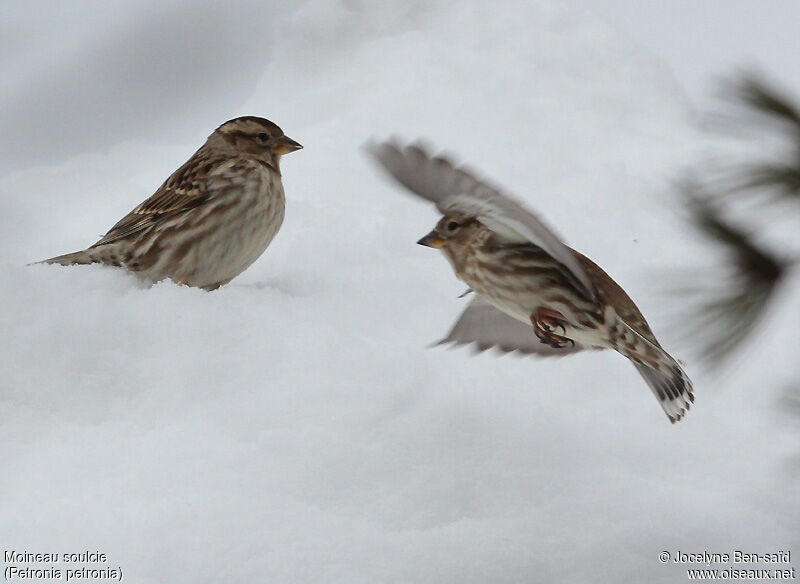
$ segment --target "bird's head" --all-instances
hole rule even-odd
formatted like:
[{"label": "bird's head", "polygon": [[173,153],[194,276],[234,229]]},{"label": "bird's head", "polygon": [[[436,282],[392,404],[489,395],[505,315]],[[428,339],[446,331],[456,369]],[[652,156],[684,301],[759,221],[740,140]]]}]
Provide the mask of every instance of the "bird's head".
[{"label": "bird's head", "polygon": [[487,230],[475,217],[464,217],[445,215],[437,224],[432,231],[420,239],[417,243],[426,246],[441,250],[448,259],[455,265],[460,265],[469,250],[480,238],[480,234]]},{"label": "bird's head", "polygon": [[303,148],[299,143],[286,136],[279,126],[266,119],[253,116],[244,116],[227,121],[217,128],[208,139],[208,145],[235,155],[251,156],[269,164],[277,170],[281,156]]}]

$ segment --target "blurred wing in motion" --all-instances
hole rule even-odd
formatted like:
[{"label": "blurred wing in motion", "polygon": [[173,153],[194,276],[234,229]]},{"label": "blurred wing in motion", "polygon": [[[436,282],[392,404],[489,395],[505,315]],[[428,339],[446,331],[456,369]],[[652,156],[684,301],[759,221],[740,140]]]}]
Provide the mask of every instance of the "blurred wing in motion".
[{"label": "blurred wing in motion", "polygon": [[577,352],[587,347],[577,344],[569,344],[561,348],[556,348],[541,342],[536,336],[531,325],[527,325],[507,315],[487,302],[476,297],[470,302],[446,337],[439,341],[439,345],[452,343],[457,346],[471,344],[480,352],[495,347],[504,352],[518,351],[525,354],[535,354],[543,356],[560,356]]},{"label": "blurred wing in motion", "polygon": [[399,146],[393,142],[367,143],[366,150],[397,182],[413,193],[434,203],[442,214],[476,218],[488,228],[511,241],[531,243],[539,247],[567,268],[582,286],[588,297],[596,299],[595,287],[580,262],[573,253],[541,220],[515,200],[477,178],[464,168],[457,168],[448,160],[440,156],[431,157],[421,145]]}]

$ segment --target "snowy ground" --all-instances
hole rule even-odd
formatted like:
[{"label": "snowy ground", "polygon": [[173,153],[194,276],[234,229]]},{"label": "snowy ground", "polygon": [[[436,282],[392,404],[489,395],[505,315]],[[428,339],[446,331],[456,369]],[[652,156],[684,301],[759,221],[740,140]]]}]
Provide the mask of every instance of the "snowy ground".
[{"label": "snowy ground", "polygon": [[[2,330],[0,540],[5,550],[45,552],[103,551],[129,582],[656,582],[683,582],[686,566],[659,563],[659,552],[776,552],[799,543],[800,502],[791,461],[798,448],[796,427],[776,409],[778,394],[793,378],[797,332],[774,318],[759,345],[723,376],[709,377],[689,361],[698,403],[685,421],[672,427],[634,369],[620,356],[603,352],[550,361],[426,348],[444,334],[467,301],[455,298],[463,290],[440,254],[413,244],[437,219],[433,210],[397,191],[375,173],[358,149],[370,136],[424,136],[468,161],[538,209],[572,245],[599,262],[629,290],[666,346],[687,360],[670,316],[681,310],[664,275],[697,261],[694,243],[671,212],[670,179],[702,149],[686,99],[658,60],[590,16],[543,2],[429,2],[413,8],[399,0],[375,6],[314,0],[276,17],[268,61],[236,107],[218,111],[177,144],[135,138],[54,164],[9,172],[0,179],[0,326]],[[265,115],[307,147],[282,162],[289,209],[283,230],[265,255],[232,284],[211,294],[163,282],[148,289],[120,270],[98,267],[25,266],[29,262],[86,246],[142,199],[192,153],[216,124],[240,114]]]}]

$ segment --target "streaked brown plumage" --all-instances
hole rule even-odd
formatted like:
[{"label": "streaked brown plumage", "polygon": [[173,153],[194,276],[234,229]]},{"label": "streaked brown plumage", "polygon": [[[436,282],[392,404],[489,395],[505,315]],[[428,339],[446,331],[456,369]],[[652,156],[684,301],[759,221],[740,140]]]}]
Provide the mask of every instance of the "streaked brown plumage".
[{"label": "streaked brown plumage", "polygon": [[227,121],[216,129],[196,153],[167,179],[156,192],[113,226],[106,235],[88,249],[48,259],[43,262],[66,265],[100,263],[124,267],[151,281],[169,278],[179,283],[211,290],[227,283],[246,269],[264,252],[280,228],[284,217],[285,201],[279,165],[281,156],[299,149],[301,145],[286,136],[278,126],[264,118],[246,116]]},{"label": "streaked brown plumage", "polygon": [[671,422],[680,421],[694,400],[691,382],[677,362],[661,347],[641,313],[623,289],[598,266],[578,252],[568,247],[534,215],[518,203],[443,157],[431,157],[423,147],[416,145],[402,147],[393,142],[368,145],[367,150],[392,177],[414,194],[433,202],[444,215],[433,230],[418,243],[442,250],[457,275],[476,295],[442,343],[476,344],[480,351],[495,346],[504,351],[559,356],[590,348],[611,348],[630,359],[655,395]]}]

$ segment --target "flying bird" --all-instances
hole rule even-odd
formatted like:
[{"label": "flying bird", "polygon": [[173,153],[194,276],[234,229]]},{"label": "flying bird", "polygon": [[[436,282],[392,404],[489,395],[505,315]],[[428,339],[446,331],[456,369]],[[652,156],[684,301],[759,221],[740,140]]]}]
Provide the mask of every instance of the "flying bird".
[{"label": "flying bird", "polygon": [[476,295],[440,344],[475,345],[481,351],[494,347],[502,351],[553,356],[567,355],[586,349],[614,349],[629,359],[647,383],[671,422],[680,421],[694,400],[692,383],[677,361],[662,348],[639,309],[621,287],[594,262],[566,245],[536,216],[515,200],[479,178],[471,170],[456,166],[444,156],[432,156],[419,144],[403,146],[394,141],[367,143],[366,151],[391,177],[413,194],[434,203],[443,216],[432,231],[419,240],[419,244],[440,249],[458,276]]},{"label": "flying bird", "polygon": [[227,121],[218,127],[188,161],[175,171],[154,194],[121,219],[97,242],[85,250],[50,258],[40,263],[68,265],[99,263],[124,267],[150,281],[158,281],[168,278],[178,283],[212,290],[229,282],[246,269],[266,250],[282,224],[285,210],[285,199],[279,163],[282,156],[303,147],[283,133],[280,127],[265,118],[245,116]]}]

